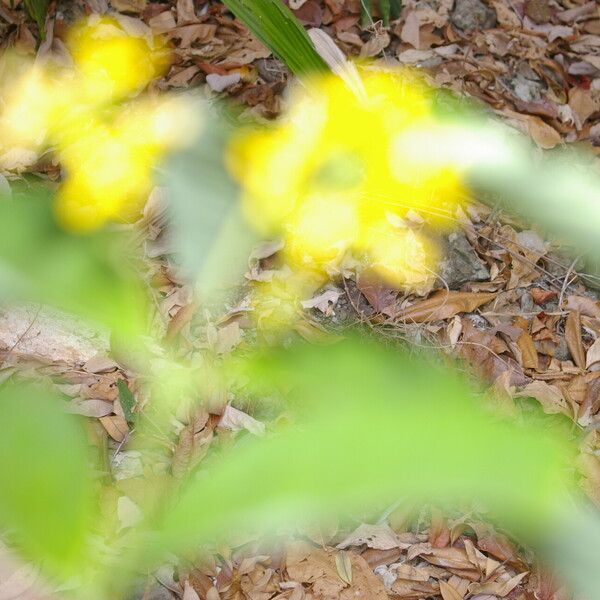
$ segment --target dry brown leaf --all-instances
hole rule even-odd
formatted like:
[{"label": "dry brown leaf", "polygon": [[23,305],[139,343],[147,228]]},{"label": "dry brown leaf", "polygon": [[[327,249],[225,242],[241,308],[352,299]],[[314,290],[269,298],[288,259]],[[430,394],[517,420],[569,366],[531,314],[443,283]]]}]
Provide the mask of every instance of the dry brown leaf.
[{"label": "dry brown leaf", "polygon": [[527,385],[514,395],[517,397],[530,397],[536,399],[541,405],[545,413],[550,414],[556,414],[560,413],[568,416],[572,416],[570,408],[561,391],[555,386],[540,380],[535,380]]},{"label": "dry brown leaf", "polygon": [[517,344],[521,353],[521,363],[524,368],[538,370],[539,366],[539,359],[537,351],[531,335],[527,332],[523,332],[518,336]]},{"label": "dry brown leaf", "polygon": [[584,296],[569,295],[567,298],[566,308],[569,310],[578,310],[582,315],[594,318],[600,318],[600,307],[597,302],[588,297]]},{"label": "dry brown leaf", "polygon": [[462,594],[458,592],[455,588],[444,581],[440,579],[439,583],[440,587],[440,592],[443,600],[462,600],[463,596]]},{"label": "dry brown leaf", "polygon": [[524,572],[513,577],[506,581],[489,581],[482,584],[477,582],[473,583],[469,586],[469,592],[473,594],[490,594],[495,596],[504,597],[508,595],[529,573],[528,572]]},{"label": "dry brown leaf", "polygon": [[585,352],[581,335],[581,316],[579,311],[572,311],[567,315],[565,327],[565,337],[568,349],[575,363],[579,368],[584,369],[586,366]]},{"label": "dry brown leaf", "polygon": [[418,50],[420,49],[420,22],[419,13],[416,11],[410,11],[406,16],[405,21],[400,34],[401,40],[411,45]]},{"label": "dry brown leaf", "polygon": [[397,319],[409,322],[428,322],[450,318],[459,313],[466,312],[471,312],[494,299],[496,295],[495,293],[477,293],[440,290],[427,299],[416,303],[400,311],[397,315]]},{"label": "dry brown leaf", "polygon": [[195,13],[194,0],[177,0],[177,21],[178,25],[193,23],[197,23],[198,19]]},{"label": "dry brown leaf", "polygon": [[529,133],[538,146],[543,149],[551,149],[562,142],[562,138],[559,132],[539,117],[531,115],[527,115],[527,126]]},{"label": "dry brown leaf", "polygon": [[390,43],[391,39],[388,33],[384,31],[376,34],[369,39],[361,49],[360,54],[362,58],[374,57],[381,53]]},{"label": "dry brown leaf", "polygon": [[594,365],[600,361],[600,338],[598,338],[587,351],[586,360],[586,368],[590,368]]},{"label": "dry brown leaf", "polygon": [[575,123],[578,130],[582,127],[586,120],[595,112],[600,108],[599,104],[594,98],[591,91],[580,87],[572,87],[569,92],[569,101],[568,103],[575,117]]},{"label": "dry brown leaf", "polygon": [[303,542],[297,542],[289,545],[287,550],[286,567],[288,575],[291,579],[300,583],[310,585],[313,595],[317,598],[323,598],[345,600],[353,600],[357,598],[367,598],[375,600],[387,600],[388,597],[382,582],[373,572],[366,561],[360,556],[353,553],[346,553],[351,565],[347,568],[352,572],[350,585],[340,577],[335,557],[340,553],[334,551],[315,548]]},{"label": "dry brown leaf", "polygon": [[219,329],[217,333],[217,337],[215,345],[215,351],[219,354],[224,354],[229,352],[241,342],[242,338],[242,332],[238,321],[234,321]]},{"label": "dry brown leaf", "polygon": [[367,545],[370,549],[387,550],[400,547],[408,547],[408,544],[401,544],[397,535],[388,525],[380,525],[362,524],[336,546],[339,549],[345,549],[352,546],[358,546]]},{"label": "dry brown leaf", "polygon": [[125,12],[140,13],[146,8],[147,0],[110,0],[110,3],[113,9],[120,12]]},{"label": "dry brown leaf", "polygon": [[344,551],[340,551],[335,554],[335,562],[337,570],[339,576],[343,581],[349,585],[352,585],[352,566],[349,554]]},{"label": "dry brown leaf", "polygon": [[113,411],[114,406],[112,402],[99,399],[80,399],[72,402],[67,406],[68,413],[69,412],[89,417],[104,417],[111,414]]},{"label": "dry brown leaf", "polygon": [[100,422],[112,439],[119,443],[124,441],[129,431],[126,419],[123,416],[116,415],[101,417]]},{"label": "dry brown leaf", "polygon": [[437,548],[443,548],[449,545],[450,539],[450,532],[445,519],[439,509],[433,508],[431,512],[431,522],[429,530],[428,540],[432,547]]},{"label": "dry brown leaf", "polygon": [[170,10],[166,10],[157,15],[149,20],[148,24],[154,32],[159,33],[165,33],[175,28],[177,24]]}]

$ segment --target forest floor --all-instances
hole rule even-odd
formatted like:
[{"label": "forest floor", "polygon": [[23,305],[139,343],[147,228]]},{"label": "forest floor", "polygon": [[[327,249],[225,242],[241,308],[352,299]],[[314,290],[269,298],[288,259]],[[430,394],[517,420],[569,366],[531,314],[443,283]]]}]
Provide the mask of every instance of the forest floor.
[{"label": "forest floor", "polygon": [[[534,398],[546,413],[563,415],[583,432],[578,468],[582,487],[594,503],[600,502],[600,280],[587,272],[582,258],[544,238],[535,227],[477,203],[455,214],[456,229],[447,236],[438,282],[427,298],[407,296],[384,284],[351,279],[330,283],[303,304],[304,314],[295,334],[315,341],[353,322],[367,323],[379,336],[405,340],[409,345],[437,347],[439,352],[460,359],[489,384],[500,407],[510,415],[527,408],[525,398]],[[295,0],[296,14],[307,26],[323,28],[347,55],[421,68],[432,83],[480,100],[493,114],[530,136],[541,149],[578,142],[600,156],[600,9],[597,3],[574,0],[455,0],[406,1],[401,17],[387,28],[377,20],[361,28],[359,0]],[[275,551],[259,538],[242,540],[197,564],[180,563],[160,571],[138,595],[146,599],[273,599],[428,598],[490,600],[556,600],[570,597],[527,549],[476,515],[444,514],[434,506],[400,505],[374,525],[357,522],[355,530],[341,530],[335,522],[281,543]],[[277,117],[290,76],[286,69],[217,1],[75,0],[52,6],[43,41],[19,2],[0,1],[0,38],[3,46],[29,56],[65,51],[61,40],[68,25],[81,16],[113,10],[132,27],[148,28],[167,37],[173,48],[174,62],[165,77],[155,84],[157,90],[203,88],[209,97],[226,95],[243,104],[251,115],[267,119]],[[113,454],[114,493],[104,510],[113,518],[121,495],[135,500],[140,463],[137,453],[127,448],[128,430],[116,382],[124,378],[135,393],[135,376],[108,357],[108,341],[99,333],[33,305],[0,313],[1,379],[18,370],[30,370],[61,381],[61,390],[72,397],[79,413],[88,417],[98,439],[107,440]],[[195,312],[190,290],[173,278],[164,248],[161,227],[150,207],[141,223],[158,313],[170,338],[178,340],[182,354],[207,340],[221,354],[243,343],[251,326],[239,306],[209,322]],[[243,428],[255,433],[261,420],[222,402],[214,402],[192,434],[203,456],[211,445]],[[275,246],[264,245],[253,254],[244,287],[267,277]],[[11,598],[15,588],[8,562],[0,560],[0,600]],[[42,156],[34,169],[39,176],[54,181],[60,177],[60,167]],[[173,448],[173,466],[191,462],[183,433],[191,424],[183,423],[181,442]],[[25,597],[38,597],[31,587]]]}]

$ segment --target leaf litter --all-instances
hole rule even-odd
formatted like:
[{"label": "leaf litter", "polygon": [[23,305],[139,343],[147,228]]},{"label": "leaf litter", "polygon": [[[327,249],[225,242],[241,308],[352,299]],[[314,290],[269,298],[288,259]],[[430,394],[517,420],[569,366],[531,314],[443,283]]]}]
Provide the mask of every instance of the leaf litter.
[{"label": "leaf litter", "polygon": [[[352,269],[343,274],[344,286],[328,285],[300,305],[308,336],[359,320],[370,325],[380,336],[399,338],[461,358],[514,406],[525,398],[534,399],[545,413],[561,414],[587,429],[578,463],[584,491],[600,507],[600,303],[595,280],[586,273],[524,225],[476,204],[467,213],[451,215],[460,226],[461,250],[450,266],[459,274],[447,289],[442,278],[423,296],[404,297],[399,291]],[[421,68],[434,85],[479,99],[508,124],[529,135],[542,149],[580,140],[600,155],[600,16],[595,2],[470,0],[407,1],[400,18],[385,29],[378,20],[365,29],[361,28],[359,0],[311,0],[289,3],[303,23],[322,28],[348,56],[377,57]],[[196,566],[179,565],[178,580],[161,587],[163,596],[208,599],[398,598],[565,599],[569,596],[549,574],[538,568],[527,549],[518,548],[506,535],[467,515],[443,515],[433,507],[425,507],[417,517],[409,507],[398,507],[381,522],[340,529],[320,544],[284,541],[279,552],[263,553],[260,538],[224,550]],[[78,0],[52,5],[46,24],[39,55],[60,52],[62,31],[79,15],[110,8],[132,27],[167,35],[176,58],[160,85],[163,89],[208,86],[208,93],[236,98],[255,117],[271,119],[278,114],[289,73],[220,3],[203,0],[152,1],[142,0]],[[61,337],[52,344],[62,355],[45,355],[22,340],[0,335],[0,355],[6,376],[44,376],[67,394],[68,409],[100,423],[94,442],[109,447],[122,488],[112,504],[123,528],[142,516],[135,497],[124,492],[140,478],[140,467],[126,446],[131,422],[140,402],[133,374],[106,355],[106,347],[84,339],[74,351]],[[182,418],[170,468],[180,474],[202,460],[210,446],[244,429],[260,436],[267,424],[216,394],[210,411]],[[180,283],[164,249],[157,245],[163,225],[159,212],[146,231],[154,255],[149,259],[165,334],[192,347],[203,336],[186,286]],[[23,2],[0,2],[0,39],[3,47],[34,56],[42,32],[25,16]],[[210,346],[225,355],[252,334],[243,301],[222,323],[211,324]],[[0,163],[5,175],[13,177],[26,168],[54,181],[57,167],[34,156],[17,156],[11,148],[1,148]],[[18,568],[0,582],[0,597],[43,597],[27,590],[35,584],[35,575]],[[282,248],[275,244],[252,259],[248,284],[274,274],[269,259]],[[9,562],[2,553],[0,571]]]}]

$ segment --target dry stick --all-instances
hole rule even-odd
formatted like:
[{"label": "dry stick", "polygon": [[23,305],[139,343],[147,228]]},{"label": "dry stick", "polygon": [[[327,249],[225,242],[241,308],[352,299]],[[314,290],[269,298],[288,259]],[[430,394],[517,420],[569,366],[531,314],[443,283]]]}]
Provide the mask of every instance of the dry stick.
[{"label": "dry stick", "polygon": [[562,309],[564,295],[567,288],[578,276],[577,272],[569,283],[568,279],[576,264],[581,257],[577,256],[571,264],[566,274],[565,275],[558,302],[559,309]]}]

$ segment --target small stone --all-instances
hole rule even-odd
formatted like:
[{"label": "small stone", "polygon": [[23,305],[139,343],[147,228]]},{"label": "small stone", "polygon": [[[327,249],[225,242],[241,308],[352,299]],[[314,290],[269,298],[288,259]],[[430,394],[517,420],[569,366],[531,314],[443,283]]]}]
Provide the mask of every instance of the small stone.
[{"label": "small stone", "polygon": [[488,267],[479,257],[470,244],[465,235],[461,232],[453,232],[448,237],[448,244],[444,259],[440,262],[440,278],[442,286],[447,284],[450,289],[456,289],[468,282],[489,280],[490,274]]},{"label": "small stone", "polygon": [[463,31],[481,30],[488,29],[495,27],[497,23],[496,12],[480,0],[455,0],[454,6],[451,14],[450,21],[455,27]]}]

